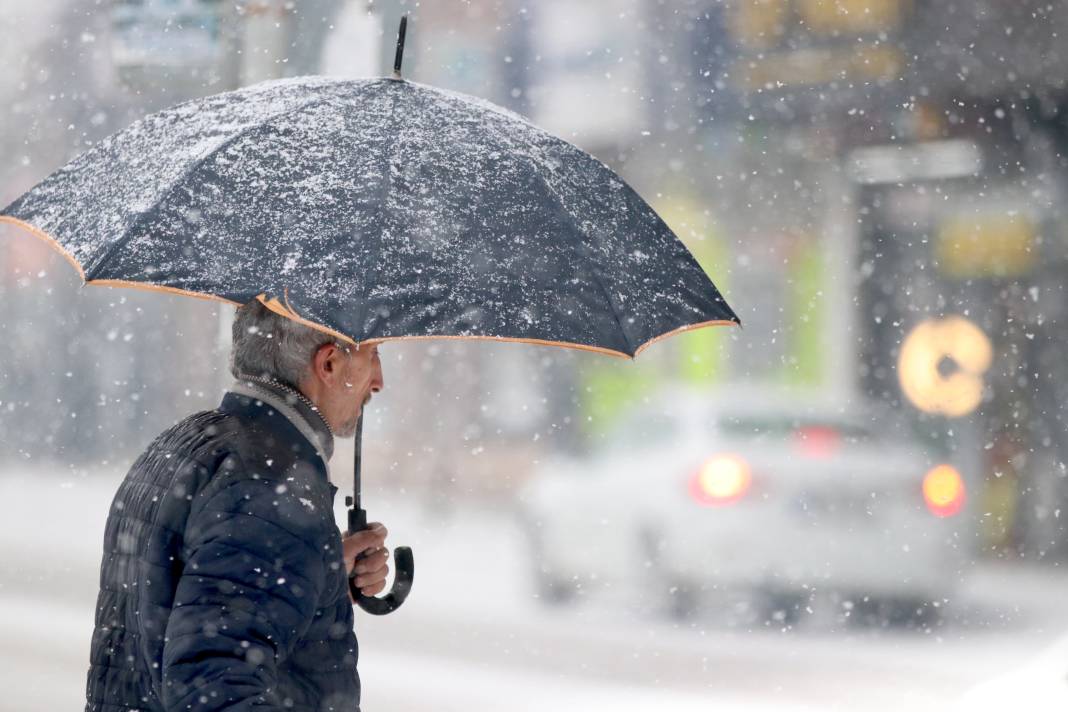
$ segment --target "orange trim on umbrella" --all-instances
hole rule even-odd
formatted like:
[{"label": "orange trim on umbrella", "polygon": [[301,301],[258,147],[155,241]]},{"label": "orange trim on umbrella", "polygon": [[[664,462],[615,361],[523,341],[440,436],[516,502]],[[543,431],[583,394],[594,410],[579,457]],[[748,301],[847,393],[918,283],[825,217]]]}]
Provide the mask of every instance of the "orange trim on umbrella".
[{"label": "orange trim on umbrella", "polygon": [[[276,297],[268,298],[264,292],[256,297],[265,307],[278,314],[309,327],[328,334],[342,341],[359,347],[361,343],[372,344],[406,340],[485,340],[559,347],[602,354],[632,360],[646,348],[666,338],[687,331],[708,327],[741,324],[730,320],[716,320],[683,326],[654,338],[640,345],[633,356],[613,349],[576,343],[516,337],[507,337],[487,335],[418,335],[385,337],[370,339],[360,342],[332,328],[305,318],[298,314],[288,300],[288,289],[283,294],[284,304]],[[55,238],[30,223],[8,216],[0,216],[0,222],[7,222],[23,228],[55,249],[77,270],[84,284],[95,286],[126,287],[148,291],[158,291],[241,306],[239,302],[214,295],[161,285],[114,279],[86,280],[84,268]]]},{"label": "orange trim on umbrella", "polygon": [[39,239],[43,240],[47,244],[62,255],[78,272],[85,283],[85,273],[83,268],[79,262],[68,252],[64,246],[47,233],[43,231],[31,224],[16,218],[7,216],[0,216],[0,222],[6,222],[23,228]]},{"label": "orange trim on umbrella", "polygon": [[543,346],[551,346],[597,353],[624,359],[631,359],[632,357],[626,353],[607,348],[569,342],[554,341],[529,338],[486,335],[413,335],[407,336],[384,337],[369,339],[363,343],[380,343],[392,341],[415,340],[480,340],[504,342],[521,343]]},{"label": "orange trim on umbrella", "polygon": [[240,302],[209,294],[163,285],[157,285],[126,280],[102,279],[84,282],[91,286],[125,287],[147,291],[158,291],[192,297],[200,299],[230,304],[236,307],[243,306]]},{"label": "orange trim on umbrella", "polygon": [[359,342],[335,330],[302,317],[295,311],[289,301],[286,293],[284,306],[277,298],[265,299],[264,294],[257,297],[265,306],[279,314],[315,329],[322,331],[359,347],[360,343],[375,344],[393,341],[414,340],[483,340],[503,342],[523,343],[542,346],[551,346],[597,353],[630,360],[634,360],[644,349],[665,338],[687,331],[716,326],[741,326],[738,322],[730,320],[715,320],[683,326],[647,341],[638,348],[633,356],[617,350],[577,343],[517,337],[507,337],[487,335],[411,335],[374,338]]},{"label": "orange trim on umbrella", "polygon": [[84,268],[66,249],[63,245],[50,235],[31,224],[13,217],[5,216],[0,216],[0,222],[7,222],[23,228],[36,237],[42,240],[60,254],[76,269],[85,285],[93,286],[124,287],[138,289],[146,291],[159,291],[208,300],[215,301],[241,306],[238,302],[214,295],[169,286],[115,279],[106,279],[86,280]]},{"label": "orange trim on umbrella", "polygon": [[276,297],[267,298],[265,294],[261,294],[256,297],[265,307],[278,314],[311,328],[321,331],[357,347],[361,344],[350,337],[322,324],[304,318],[289,306],[287,291],[284,297],[286,302],[284,306]]},{"label": "orange trim on umbrella", "polygon": [[359,342],[331,328],[300,316],[291,305],[286,292],[283,296],[284,304],[275,297],[268,299],[263,295],[256,297],[265,306],[276,313],[309,327],[326,333],[358,347],[362,344],[377,344],[391,341],[410,340],[488,340],[554,346],[594,352],[627,359],[632,358],[627,354],[612,349],[573,343],[515,337],[506,337],[486,335],[463,336],[459,335],[415,335],[384,337],[369,339]]},{"label": "orange trim on umbrella", "polygon": [[682,326],[653,338],[640,345],[635,353],[635,358],[644,350],[650,346],[662,340],[684,332],[714,326],[741,326],[740,322],[729,320],[711,320],[709,321]]}]

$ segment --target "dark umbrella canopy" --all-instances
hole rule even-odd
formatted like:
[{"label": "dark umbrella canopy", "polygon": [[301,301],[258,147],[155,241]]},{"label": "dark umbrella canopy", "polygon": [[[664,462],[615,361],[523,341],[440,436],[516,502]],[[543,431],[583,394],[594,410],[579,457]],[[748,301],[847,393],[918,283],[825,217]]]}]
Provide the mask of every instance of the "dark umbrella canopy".
[{"label": "dark umbrella canopy", "polygon": [[64,252],[88,282],[173,290],[242,304],[258,297],[275,310],[355,342],[424,337],[494,338],[569,346],[631,356],[659,337],[689,328],[739,321],[688,251],[650,207],[609,168],[581,150],[537,128],[512,112],[471,97],[394,79],[348,81],[313,77],[270,82],[186,103],[149,116],[95,146],[9,206],[0,217],[26,227]]}]

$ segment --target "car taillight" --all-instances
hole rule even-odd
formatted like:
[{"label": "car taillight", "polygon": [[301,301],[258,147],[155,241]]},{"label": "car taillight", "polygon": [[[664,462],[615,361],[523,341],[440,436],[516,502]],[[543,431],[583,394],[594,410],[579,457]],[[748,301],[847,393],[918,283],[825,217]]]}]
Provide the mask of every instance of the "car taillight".
[{"label": "car taillight", "polygon": [[948,517],[958,513],[963,506],[965,498],[965,487],[960,474],[953,466],[942,464],[931,469],[923,479],[923,493],[926,505],[933,514],[940,517]]},{"label": "car taillight", "polygon": [[817,459],[825,459],[834,455],[841,445],[841,436],[838,430],[824,426],[806,426],[797,429],[794,433],[795,445],[805,457]]},{"label": "car taillight", "polygon": [[725,505],[735,502],[745,495],[751,484],[751,474],[749,466],[742,458],[731,455],[717,455],[704,462],[693,475],[690,481],[690,492],[694,499],[702,505],[713,506]]}]

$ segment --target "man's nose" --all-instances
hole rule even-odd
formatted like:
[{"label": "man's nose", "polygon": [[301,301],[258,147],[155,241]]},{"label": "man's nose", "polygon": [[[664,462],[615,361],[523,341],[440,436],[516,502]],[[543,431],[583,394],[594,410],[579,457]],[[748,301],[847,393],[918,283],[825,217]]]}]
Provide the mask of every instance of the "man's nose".
[{"label": "man's nose", "polygon": [[371,385],[370,387],[372,392],[377,393],[384,387],[384,381],[381,366],[376,363],[372,375]]}]

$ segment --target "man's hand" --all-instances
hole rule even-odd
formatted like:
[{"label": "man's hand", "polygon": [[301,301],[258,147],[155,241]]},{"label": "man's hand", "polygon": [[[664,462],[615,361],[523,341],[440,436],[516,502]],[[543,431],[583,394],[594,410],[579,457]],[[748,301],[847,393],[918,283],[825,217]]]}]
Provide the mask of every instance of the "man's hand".
[{"label": "man's hand", "polygon": [[[389,551],[384,545],[388,531],[382,523],[371,522],[366,530],[343,536],[343,553],[347,573],[356,572],[356,585],[364,595],[373,596],[383,592],[389,569],[387,563]],[[357,562],[356,557],[362,553],[366,555]],[[350,600],[355,603],[352,597],[350,588]]]}]

